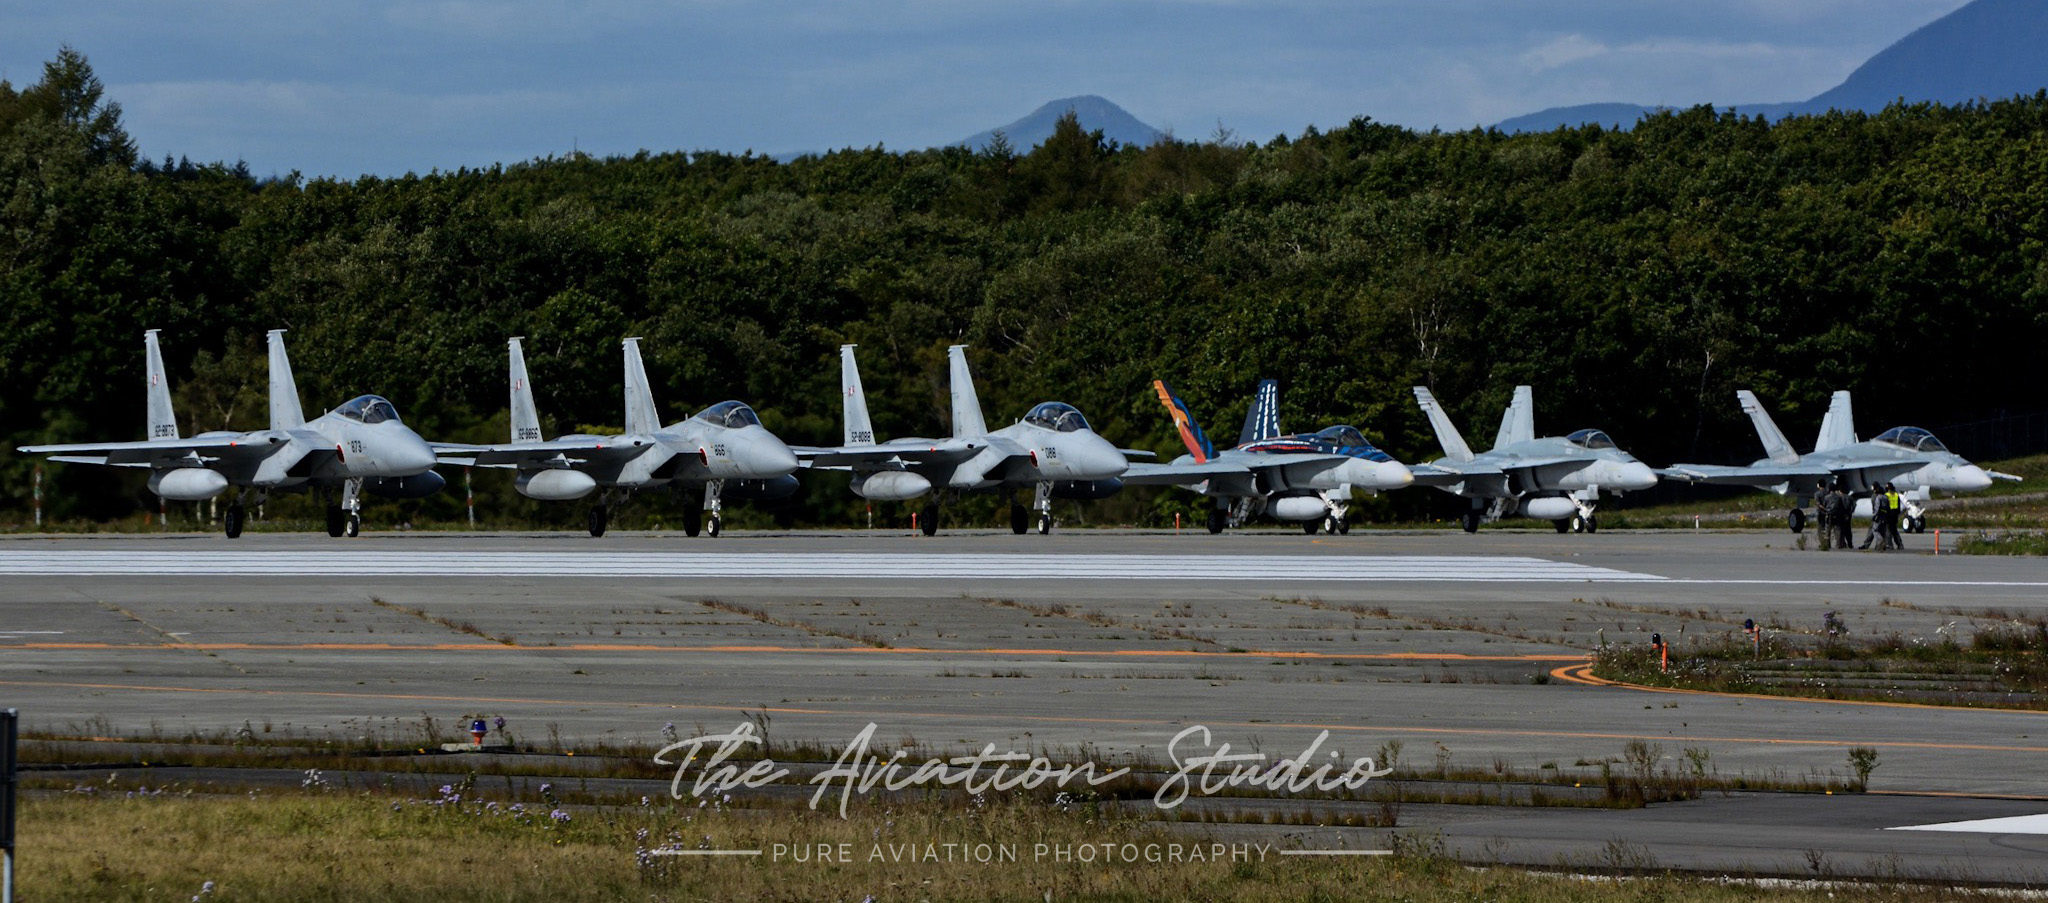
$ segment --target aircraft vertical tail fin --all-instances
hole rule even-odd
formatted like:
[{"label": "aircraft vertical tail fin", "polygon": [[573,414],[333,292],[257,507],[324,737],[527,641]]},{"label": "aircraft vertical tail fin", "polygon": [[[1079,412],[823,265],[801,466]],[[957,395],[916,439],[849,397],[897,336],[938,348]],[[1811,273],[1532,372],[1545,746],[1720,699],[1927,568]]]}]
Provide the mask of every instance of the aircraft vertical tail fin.
[{"label": "aircraft vertical tail fin", "polygon": [[856,344],[840,345],[842,369],[842,396],[844,429],[843,444],[848,446],[863,445],[873,445],[876,441],[855,355]]},{"label": "aircraft vertical tail fin", "polygon": [[968,364],[964,355],[966,345],[955,345],[948,348],[952,410],[952,437],[957,438],[979,437],[986,434],[987,430]]},{"label": "aircraft vertical tail fin", "polygon": [[1496,438],[1494,448],[1499,449],[1514,443],[1534,440],[1533,415],[1533,389],[1529,386],[1515,386],[1511,403],[1504,413]]},{"label": "aircraft vertical tail fin", "polygon": [[1822,421],[1814,451],[1821,452],[1856,444],[1857,438],[1854,427],[1850,391],[1838,390],[1833,393],[1830,406]]},{"label": "aircraft vertical tail fin", "polygon": [[1277,396],[1277,380],[1267,379],[1259,383],[1238,440],[1239,446],[1256,441],[1275,438],[1281,435],[1279,420]]},{"label": "aircraft vertical tail fin", "polygon": [[1179,435],[1197,463],[1208,463],[1215,455],[1214,445],[1203,432],[1184,402],[1172,393],[1167,384],[1162,380],[1155,380],[1153,385],[1160,400],[1167,408]]},{"label": "aircraft vertical tail fin", "polygon": [[268,331],[270,428],[274,430],[297,429],[304,426],[305,420],[283,338],[286,330],[277,329]]},{"label": "aircraft vertical tail fin", "polygon": [[509,366],[508,375],[510,398],[510,441],[515,443],[543,441],[534,397],[522,348],[522,337],[511,337],[508,341]]},{"label": "aircraft vertical tail fin", "polygon": [[145,331],[146,365],[148,385],[147,408],[147,439],[176,439],[181,437],[173,411],[166,373],[157,338],[159,330],[153,329]]},{"label": "aircraft vertical tail fin", "polygon": [[659,419],[638,345],[639,337],[629,337],[622,341],[624,352],[624,430],[630,434],[645,434],[658,431],[660,427]]},{"label": "aircraft vertical tail fin", "polygon": [[1419,406],[1427,417],[1447,458],[1456,461],[1469,461],[1475,458],[1469,447],[1429,389],[1417,385],[1413,390]]},{"label": "aircraft vertical tail fin", "polygon": [[1777,426],[1769,413],[1750,390],[1738,390],[1737,395],[1743,411],[1749,415],[1764,449],[1766,458],[1774,463],[1787,464],[1796,462],[1800,457]]}]

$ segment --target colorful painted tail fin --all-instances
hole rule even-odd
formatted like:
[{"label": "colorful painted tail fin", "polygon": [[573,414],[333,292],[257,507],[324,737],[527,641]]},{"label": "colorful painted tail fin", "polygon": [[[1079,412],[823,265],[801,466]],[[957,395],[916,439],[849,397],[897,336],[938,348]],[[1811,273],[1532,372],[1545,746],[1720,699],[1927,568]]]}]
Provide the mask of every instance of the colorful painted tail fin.
[{"label": "colorful painted tail fin", "polygon": [[1239,436],[1238,445],[1242,446],[1257,441],[1276,438],[1282,435],[1279,422],[1277,395],[1277,380],[1267,379],[1260,382],[1255,392],[1255,396]]},{"label": "colorful painted tail fin", "polygon": [[1158,397],[1166,407],[1182,440],[1197,463],[1208,463],[1215,455],[1213,444],[1204,434],[1185,403],[1174,394],[1163,380],[1155,380],[1153,384]]},{"label": "colorful painted tail fin", "polygon": [[173,411],[166,373],[157,338],[158,330],[146,330],[145,336],[148,388],[147,407],[148,431],[145,436],[150,439],[178,439],[180,435]]}]

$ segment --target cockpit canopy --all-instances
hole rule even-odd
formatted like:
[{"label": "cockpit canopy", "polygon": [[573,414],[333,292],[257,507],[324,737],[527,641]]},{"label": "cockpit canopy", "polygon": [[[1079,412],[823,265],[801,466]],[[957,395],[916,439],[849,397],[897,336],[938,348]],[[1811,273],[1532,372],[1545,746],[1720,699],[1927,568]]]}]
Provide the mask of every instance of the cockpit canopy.
[{"label": "cockpit canopy", "polygon": [[333,412],[347,419],[368,424],[375,424],[387,421],[400,423],[400,418],[393,404],[383,397],[375,395],[364,395],[351,400],[337,408]]},{"label": "cockpit canopy", "polygon": [[1346,425],[1329,426],[1314,435],[1322,441],[1338,447],[1357,448],[1371,448],[1370,444],[1357,428]]},{"label": "cockpit canopy", "polygon": [[1572,444],[1589,450],[1608,449],[1618,448],[1616,444],[1605,432],[1594,429],[1581,429],[1570,434],[1565,438]]},{"label": "cockpit canopy", "polygon": [[1044,402],[1031,409],[1024,418],[1024,422],[1047,429],[1062,432],[1082,431],[1091,429],[1079,410],[1068,404],[1057,402]]},{"label": "cockpit canopy", "polygon": [[729,400],[711,406],[696,415],[697,419],[719,426],[732,429],[760,425],[760,419],[749,406],[737,400]]},{"label": "cockpit canopy", "polygon": [[1946,447],[1929,431],[1915,427],[1897,427],[1887,431],[1876,437],[1873,441],[1912,450],[1927,452],[1947,452]]}]

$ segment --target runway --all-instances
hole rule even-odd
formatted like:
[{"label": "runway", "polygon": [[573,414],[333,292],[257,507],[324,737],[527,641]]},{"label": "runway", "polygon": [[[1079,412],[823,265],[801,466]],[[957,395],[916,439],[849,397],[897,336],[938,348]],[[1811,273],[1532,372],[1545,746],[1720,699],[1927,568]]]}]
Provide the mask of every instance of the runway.
[{"label": "runway", "polygon": [[[1208,536],[1082,530],[1039,537],[1003,534],[733,533],[714,539],[664,534],[377,534],[350,541],[303,535],[4,537],[0,551],[0,703],[22,708],[27,729],[91,736],[250,730],[276,737],[375,737],[409,744],[427,717],[444,726],[472,714],[504,715],[520,742],[656,742],[663,729],[718,731],[752,718],[771,718],[777,738],[840,746],[871,722],[889,742],[938,749],[1010,748],[1105,756],[1131,751],[1157,757],[1174,734],[1199,723],[1240,748],[1296,749],[1323,730],[1349,756],[1401,745],[1404,766],[1503,767],[1596,779],[1632,739],[1652,744],[1663,766],[1782,778],[1844,776],[1850,746],[1877,749],[1876,790],[2038,799],[2038,807],[1872,815],[1875,829],[2048,812],[2048,713],[1659,693],[1577,684],[1551,676],[1606,643],[1641,643],[1657,632],[1679,644],[1737,637],[1744,620],[1811,637],[1831,611],[1857,636],[1924,637],[2048,613],[2048,567],[2040,559],[1804,552],[1784,532],[1562,534],[1491,531],[1304,536],[1270,531]],[[1530,856],[1548,856],[1563,837],[1488,813],[1468,839],[1527,837]],[[1938,833],[1895,831],[1889,850]]]},{"label": "runway", "polygon": [[722,554],[686,552],[443,552],[376,549],[361,551],[86,551],[37,549],[0,555],[0,576],[107,576],[502,577],[726,578],[1087,580],[1240,581],[1255,573],[1276,581],[1544,582],[1662,580],[1654,576],[1521,556],[1379,556],[1371,557],[1215,555],[780,553]]}]

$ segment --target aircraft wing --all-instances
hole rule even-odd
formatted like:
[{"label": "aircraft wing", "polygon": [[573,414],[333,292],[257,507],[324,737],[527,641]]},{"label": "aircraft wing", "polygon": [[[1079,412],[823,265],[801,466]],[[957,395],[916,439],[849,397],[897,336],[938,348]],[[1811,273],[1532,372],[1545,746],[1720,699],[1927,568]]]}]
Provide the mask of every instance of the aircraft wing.
[{"label": "aircraft wing", "polygon": [[[1656,471],[1661,478],[1713,485],[1739,485],[1763,488],[1784,484],[1810,487],[1817,481],[1832,477],[1834,472],[1824,467],[1809,465],[1779,464],[1739,466],[1688,464],[1676,464]],[[1900,473],[1922,466],[1917,463],[1911,467],[1900,469]]]},{"label": "aircraft wing", "polygon": [[218,437],[102,443],[88,443],[19,447],[18,452],[47,455],[56,461],[121,467],[158,468],[209,466],[217,462],[233,464],[256,461],[274,452],[276,446],[273,442],[243,440],[239,435]]},{"label": "aircraft wing", "polygon": [[1171,463],[1132,463],[1121,478],[1126,485],[1190,485],[1221,477],[1241,476],[1248,477],[1252,469],[1241,462],[1215,461],[1196,463],[1190,459]]},{"label": "aircraft wing", "polygon": [[569,467],[580,464],[619,464],[643,453],[653,446],[646,444],[595,442],[587,440],[571,439],[497,445],[464,447],[435,445],[437,456],[445,448],[452,448],[473,460],[474,466],[529,469]]},{"label": "aircraft wing", "polygon": [[[1445,487],[1461,482],[1465,479],[1465,472],[1431,464],[1410,464],[1409,468],[1414,481],[1412,485],[1438,487]],[[1501,472],[1489,469],[1493,475],[1504,477]]]},{"label": "aircraft wing", "polygon": [[[1458,494],[1490,496],[1509,495],[1509,471],[1491,461],[1481,460],[1462,462],[1441,459],[1430,464],[1409,465],[1415,485],[1429,486]],[[1513,468],[1529,466],[1526,462],[1517,461]],[[1540,465],[1548,460],[1533,459]]]},{"label": "aircraft wing", "polygon": [[827,447],[792,446],[791,450],[805,466],[816,468],[855,468],[893,463],[952,463],[968,459],[981,452],[988,443],[970,439],[952,438],[939,440],[905,439],[870,445]]}]

